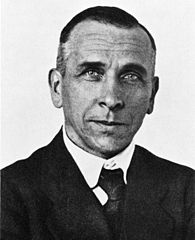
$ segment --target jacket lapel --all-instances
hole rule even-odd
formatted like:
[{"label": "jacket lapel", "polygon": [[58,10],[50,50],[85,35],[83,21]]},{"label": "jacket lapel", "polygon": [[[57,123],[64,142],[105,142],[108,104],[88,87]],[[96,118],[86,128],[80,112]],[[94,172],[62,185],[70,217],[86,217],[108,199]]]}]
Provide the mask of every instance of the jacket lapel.
[{"label": "jacket lapel", "polygon": [[55,238],[56,239],[90,239],[99,240],[97,239],[106,240],[110,239],[110,232],[103,214],[101,205],[92,191],[87,184],[76,164],[66,149],[62,137],[61,131],[54,140],[50,149],[51,149],[49,164],[48,169],[53,169],[48,176],[43,178],[45,182],[47,177],[50,184],[47,185],[47,191],[50,195],[49,198],[52,199],[52,206],[51,210],[48,214],[47,221],[47,225],[50,231]]},{"label": "jacket lapel", "polygon": [[[66,239],[81,239],[107,240],[112,239],[110,231],[103,214],[101,205],[91,190],[88,186],[74,161],[68,152],[63,142],[62,131],[61,131],[47,148],[47,158],[42,169],[43,173],[42,187],[50,200],[51,206],[46,219],[46,225],[55,240]],[[128,182],[125,203],[123,225],[122,233],[120,239],[125,240],[129,240],[148,239],[153,240],[162,239],[170,239],[171,237],[174,225],[174,220],[164,206],[165,206],[167,189],[159,186],[163,186],[157,173],[150,162],[149,156],[140,147],[136,146],[136,149],[132,159],[130,167],[128,171]]]},{"label": "jacket lapel", "polygon": [[170,239],[173,229],[174,225],[174,221],[170,214],[166,210],[163,206],[163,203],[166,198],[166,189],[162,187],[163,185],[160,181],[159,175],[150,163],[150,160],[140,147],[136,146],[136,149],[134,154],[132,160],[128,173],[128,187],[126,195],[126,200],[125,207],[123,233],[121,239],[148,239],[153,240],[162,239]]}]

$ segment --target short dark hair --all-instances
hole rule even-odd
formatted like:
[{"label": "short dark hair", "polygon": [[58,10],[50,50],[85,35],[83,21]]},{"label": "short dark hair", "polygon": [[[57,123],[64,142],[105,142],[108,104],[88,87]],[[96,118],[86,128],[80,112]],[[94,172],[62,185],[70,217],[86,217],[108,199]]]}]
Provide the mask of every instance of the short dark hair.
[{"label": "short dark hair", "polygon": [[65,59],[63,55],[64,51],[63,50],[63,46],[68,40],[71,33],[71,32],[77,24],[83,21],[88,20],[94,20],[102,23],[115,25],[115,26],[124,28],[129,29],[135,27],[139,27],[143,29],[147,34],[151,42],[151,46],[156,53],[156,47],[155,42],[152,36],[148,30],[142,25],[139,23],[137,19],[125,11],[121,9],[116,7],[100,6],[95,6],[97,7],[92,7],[84,10],[73,17],[63,29],[60,36],[60,42],[58,51],[57,64],[57,68],[64,77],[65,69]]}]

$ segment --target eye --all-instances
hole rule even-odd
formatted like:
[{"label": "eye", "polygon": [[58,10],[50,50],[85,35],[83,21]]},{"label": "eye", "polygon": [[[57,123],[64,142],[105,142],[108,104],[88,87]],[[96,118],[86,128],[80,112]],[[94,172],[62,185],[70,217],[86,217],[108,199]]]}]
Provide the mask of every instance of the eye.
[{"label": "eye", "polygon": [[99,75],[97,71],[91,70],[89,70],[85,73],[92,77],[97,77]]},{"label": "eye", "polygon": [[142,80],[142,78],[139,74],[131,72],[129,73],[123,74],[120,78],[124,81],[130,83],[134,83],[138,82]]},{"label": "eye", "polygon": [[86,80],[93,81],[97,81],[101,80],[103,76],[101,72],[99,70],[89,69],[90,70],[86,70],[84,73],[84,76]]}]

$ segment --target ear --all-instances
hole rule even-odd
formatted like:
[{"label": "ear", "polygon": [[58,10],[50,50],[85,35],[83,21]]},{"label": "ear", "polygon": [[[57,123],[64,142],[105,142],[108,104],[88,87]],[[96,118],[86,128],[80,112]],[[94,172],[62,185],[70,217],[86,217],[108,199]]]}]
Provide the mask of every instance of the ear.
[{"label": "ear", "polygon": [[62,106],[62,94],[61,89],[62,91],[62,77],[60,73],[60,72],[55,69],[51,69],[49,72],[48,78],[49,82],[50,91],[52,100],[53,103],[56,108],[61,108]]},{"label": "ear", "polygon": [[157,92],[159,88],[159,78],[156,76],[154,76],[152,80],[152,91],[150,99],[149,106],[147,112],[149,114],[151,114],[153,112],[154,104],[155,97]]}]

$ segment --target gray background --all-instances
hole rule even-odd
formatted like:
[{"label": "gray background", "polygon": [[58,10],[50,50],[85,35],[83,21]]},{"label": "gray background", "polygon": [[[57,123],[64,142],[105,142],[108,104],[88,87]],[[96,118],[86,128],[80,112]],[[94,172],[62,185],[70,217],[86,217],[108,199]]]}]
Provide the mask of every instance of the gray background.
[{"label": "gray background", "polygon": [[88,7],[96,5],[111,5],[118,6],[132,14],[149,29],[156,41],[157,47],[157,56],[156,75],[160,75],[160,89],[156,100],[155,109],[152,115],[146,117],[144,124],[136,137],[135,142],[147,148],[158,155],[176,162],[195,168],[194,158],[195,154],[195,83],[195,4],[193,0],[152,0],[148,1],[144,0],[109,0],[105,1],[87,0],[83,1],[73,0],[16,0],[2,0],[2,53],[1,86],[2,90],[1,95],[1,168],[19,159],[27,157],[36,149],[48,143],[58,131],[63,122],[62,111],[53,107],[51,102],[47,80],[47,75],[50,68],[55,67],[55,62],[60,31],[69,20],[78,12]]}]

